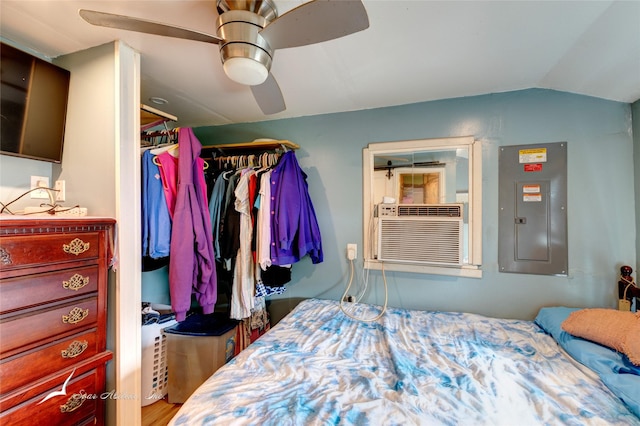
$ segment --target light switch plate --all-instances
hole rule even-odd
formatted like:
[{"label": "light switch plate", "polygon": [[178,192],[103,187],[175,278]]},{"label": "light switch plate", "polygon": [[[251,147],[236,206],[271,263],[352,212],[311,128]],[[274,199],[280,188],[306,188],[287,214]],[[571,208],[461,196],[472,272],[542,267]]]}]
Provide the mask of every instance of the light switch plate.
[{"label": "light switch plate", "polygon": [[61,202],[66,200],[66,185],[64,180],[57,180],[56,182],[55,180],[55,185],[54,189],[56,190],[55,195],[55,200],[57,201],[61,201]]}]

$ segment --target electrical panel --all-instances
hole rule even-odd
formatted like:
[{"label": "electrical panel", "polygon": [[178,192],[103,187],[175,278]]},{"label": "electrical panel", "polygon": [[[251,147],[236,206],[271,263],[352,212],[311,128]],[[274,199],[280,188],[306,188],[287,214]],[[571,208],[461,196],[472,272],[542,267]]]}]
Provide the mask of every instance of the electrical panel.
[{"label": "electrical panel", "polygon": [[568,275],[567,223],[567,142],[500,147],[499,166],[499,250],[498,263],[500,272],[552,275]]}]

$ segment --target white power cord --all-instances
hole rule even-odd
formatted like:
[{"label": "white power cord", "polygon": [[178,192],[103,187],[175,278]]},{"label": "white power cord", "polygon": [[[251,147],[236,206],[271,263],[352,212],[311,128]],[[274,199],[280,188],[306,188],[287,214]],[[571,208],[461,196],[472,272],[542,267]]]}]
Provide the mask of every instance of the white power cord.
[{"label": "white power cord", "polygon": [[639,288],[635,282],[634,283],[633,279],[630,280],[625,277],[626,276],[622,276],[619,278],[627,284],[624,290],[623,300],[624,299],[626,299],[627,291],[631,286],[636,287],[634,288]]},{"label": "white power cord", "polygon": [[12,215],[17,213],[12,212],[8,207],[13,203],[17,201],[28,194],[34,191],[42,190],[46,190],[51,204],[49,205],[50,209],[42,212],[43,213],[47,213],[55,210],[57,206],[54,198],[52,192],[59,192],[59,190],[54,188],[42,187],[36,187],[38,188],[33,188],[21,194],[21,195],[5,204],[5,203],[0,202],[0,204],[2,207],[0,210],[0,214],[6,212]]},{"label": "white power cord", "polygon": [[[347,312],[344,306],[344,301],[347,296],[353,281],[354,273],[354,264],[353,259],[349,259],[350,263],[350,277],[346,288],[340,300],[340,308],[343,313],[350,318],[356,320],[366,322],[372,322],[377,320],[383,316],[386,311],[388,299],[388,288],[385,274],[384,269],[384,263],[382,263],[382,274],[385,292],[385,299],[383,307],[379,314],[372,318],[359,318],[354,316]],[[357,299],[358,303],[364,295],[364,290],[361,295]],[[365,291],[366,289],[366,282],[365,284]]]},{"label": "white power cord", "polygon": [[627,283],[624,290],[623,294],[623,298],[619,300],[618,305],[618,309],[622,311],[629,311],[631,308],[631,303],[627,299],[627,293],[628,289],[632,286],[636,288],[639,288],[633,280],[633,278],[629,279],[621,275],[620,278],[623,282]]}]

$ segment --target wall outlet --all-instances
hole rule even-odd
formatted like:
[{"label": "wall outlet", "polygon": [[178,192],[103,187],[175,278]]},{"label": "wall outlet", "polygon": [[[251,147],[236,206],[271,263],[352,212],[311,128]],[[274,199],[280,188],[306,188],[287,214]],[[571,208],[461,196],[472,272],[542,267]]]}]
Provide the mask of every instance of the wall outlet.
[{"label": "wall outlet", "polygon": [[357,257],[357,244],[352,243],[348,243],[350,244],[347,244],[347,259],[350,260],[355,260]]},{"label": "wall outlet", "polygon": [[56,180],[55,183],[54,189],[56,190],[55,195],[55,201],[65,201],[66,199],[66,188],[65,181],[63,180]]},{"label": "wall outlet", "polygon": [[[43,188],[49,188],[49,177],[37,176],[31,176],[31,182],[30,189]],[[49,199],[49,194],[47,189],[40,189],[42,190],[37,190],[30,192],[30,199]]]}]

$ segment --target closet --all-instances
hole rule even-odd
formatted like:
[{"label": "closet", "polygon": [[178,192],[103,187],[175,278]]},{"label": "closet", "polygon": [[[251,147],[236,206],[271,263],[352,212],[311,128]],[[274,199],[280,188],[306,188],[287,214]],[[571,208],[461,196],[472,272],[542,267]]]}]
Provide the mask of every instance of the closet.
[{"label": "closet", "polygon": [[[166,126],[168,120],[160,122],[164,129],[147,128],[140,138],[148,145],[142,154],[142,198],[144,273],[144,266],[166,268],[166,274],[160,276],[168,281],[171,309],[179,322],[192,312],[216,313],[237,324],[234,354],[238,353],[271,327],[266,304],[267,296],[285,293],[295,263],[309,255],[314,264],[323,261],[320,234],[306,183],[307,176],[301,169],[294,154],[300,145],[287,140],[261,139],[245,143],[201,144],[190,127],[174,131]],[[172,185],[182,188],[192,184],[190,214],[196,219],[196,226],[183,228],[175,215],[182,212],[173,201]],[[189,275],[178,279],[176,271],[185,264],[175,260],[185,252],[173,250],[179,244],[185,251],[194,248],[197,261],[194,267],[204,269],[189,269]],[[211,251],[203,250],[199,235],[206,230]],[[182,171],[187,168],[190,173],[185,181]],[[167,172],[179,163],[172,175]],[[272,226],[276,218],[282,226]],[[202,220],[202,211],[206,211],[206,220]],[[188,239],[188,245],[176,241]],[[201,177],[205,184],[197,186]]]},{"label": "closet", "polygon": [[[296,143],[286,140],[268,140],[262,139],[244,143],[203,145],[196,139],[193,155],[199,155],[203,172],[194,171],[191,181],[196,182],[196,175],[204,174],[207,205],[203,208],[208,211],[217,275],[217,311],[225,310],[232,319],[241,320],[251,317],[255,309],[253,298],[283,293],[286,289],[283,285],[290,281],[291,265],[309,253],[315,262],[319,248],[319,233],[307,189],[306,176],[300,168],[295,157]],[[149,248],[144,254],[155,259],[142,264],[162,262],[163,257],[171,257],[167,248],[174,243],[172,234],[161,235],[169,222],[175,229],[172,212],[175,207],[171,186],[177,181],[177,175],[168,175],[168,169],[175,166],[176,160],[175,154],[183,150],[170,142],[168,148],[175,156],[168,155],[153,146],[143,153],[143,249]],[[272,215],[280,214],[279,200],[298,197],[294,204],[300,206],[300,211],[292,211],[291,215],[300,214],[305,220],[299,221],[292,216],[292,229],[281,232],[296,232],[299,226],[309,225],[313,228],[301,240],[306,244],[299,247],[291,244],[294,236],[283,236],[283,246],[278,245],[278,256],[272,256],[272,238],[279,230],[271,228]],[[169,282],[174,310],[182,319],[185,309],[183,296],[175,297],[169,267]],[[184,131],[194,136],[192,129],[180,129],[178,139],[182,140]],[[270,194],[271,188],[284,187],[278,194]],[[269,177],[278,176],[278,185]],[[202,298],[202,291],[196,291],[195,296]],[[165,201],[157,202],[164,192]],[[163,189],[157,179],[159,175],[162,179]],[[157,194],[146,199],[145,194]],[[154,222],[146,225],[146,218]]]}]

